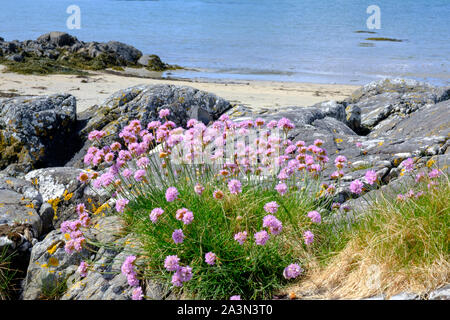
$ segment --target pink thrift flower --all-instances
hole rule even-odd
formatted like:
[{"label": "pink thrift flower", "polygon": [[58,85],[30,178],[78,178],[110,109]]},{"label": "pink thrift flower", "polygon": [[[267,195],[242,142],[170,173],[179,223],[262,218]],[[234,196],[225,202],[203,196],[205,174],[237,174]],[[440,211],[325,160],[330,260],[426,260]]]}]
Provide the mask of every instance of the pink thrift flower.
[{"label": "pink thrift flower", "polygon": [[118,142],[113,142],[110,147],[112,151],[119,151],[121,148],[121,144]]},{"label": "pink thrift flower", "polygon": [[104,135],[105,137],[106,133],[107,132],[103,131],[94,130],[90,132],[88,136],[88,139],[91,141],[95,139],[100,140]]},{"label": "pink thrift flower", "polygon": [[205,262],[210,265],[214,265],[215,263],[216,258],[217,258],[215,254],[213,252],[209,252],[205,254]]},{"label": "pink thrift flower", "polygon": [[297,264],[291,264],[285,268],[283,272],[283,274],[284,278],[289,279],[293,279],[298,277],[301,273],[303,271],[301,267]]},{"label": "pink thrift flower", "polygon": [[193,213],[191,211],[187,211],[183,216],[182,220],[185,225],[187,225],[191,223],[194,219]]},{"label": "pink thrift flower", "polygon": [[166,191],[165,195],[166,199],[168,202],[172,202],[178,198],[178,190],[174,187],[169,187]]},{"label": "pink thrift flower", "polygon": [[222,199],[224,196],[223,192],[220,190],[215,190],[213,193],[213,197],[218,200]]},{"label": "pink thrift flower", "polygon": [[240,295],[234,295],[230,297],[230,300],[241,300],[241,299]]},{"label": "pink thrift flower", "polygon": [[255,239],[255,243],[258,245],[265,245],[265,244],[268,240],[270,236],[269,235],[265,230],[261,231],[260,231],[256,233],[255,233],[254,237]]},{"label": "pink thrift flower", "polygon": [[240,232],[234,235],[234,240],[236,240],[241,246],[246,240],[247,236],[247,232],[245,231],[241,232]]},{"label": "pink thrift flower", "polygon": [[127,277],[128,284],[131,286],[138,286],[139,284],[139,280],[137,279],[137,275],[134,271],[126,275]]},{"label": "pink thrift flower", "polygon": [[276,127],[278,122],[276,120],[272,120],[267,124],[267,128],[272,129]]},{"label": "pink thrift flower", "polygon": [[303,235],[304,239],[306,245],[308,245],[312,243],[313,243],[314,239],[314,235],[311,231],[307,230],[309,231],[305,231]]},{"label": "pink thrift flower", "polygon": [[170,112],[170,110],[168,109],[161,109],[159,112],[159,116],[161,119],[166,117],[169,116]]},{"label": "pink thrift flower", "polygon": [[433,169],[430,173],[429,171],[428,177],[429,175],[429,178],[433,179],[440,176],[442,172],[441,171],[437,169]]},{"label": "pink thrift flower", "polygon": [[192,277],[192,268],[191,268],[188,266],[184,267],[182,267],[178,269],[172,277],[172,282],[174,286],[181,287],[183,283],[184,282],[189,281]]},{"label": "pink thrift flower", "polygon": [[177,271],[179,268],[179,262],[180,260],[177,255],[169,255],[171,256],[167,256],[164,263],[164,267],[165,267],[167,271]]},{"label": "pink thrift flower", "polygon": [[134,177],[136,181],[142,181],[144,176],[145,176],[146,172],[146,171],[142,169],[135,171]]},{"label": "pink thrift flower", "polygon": [[352,193],[358,194],[358,195],[362,193],[363,184],[360,180],[356,179],[357,180],[352,181],[349,188]]},{"label": "pink thrift flower", "polygon": [[142,289],[140,286],[136,288],[132,291],[132,300],[142,300],[144,295],[143,294]]},{"label": "pink thrift flower", "polygon": [[137,165],[141,168],[146,168],[149,164],[150,160],[146,157],[142,157],[138,159],[136,163],[137,163]]},{"label": "pink thrift flower", "polygon": [[80,272],[81,277],[86,277],[87,275],[88,264],[84,261],[82,261],[79,266],[78,269],[79,274]]},{"label": "pink thrift flower", "polygon": [[320,139],[316,139],[314,142],[314,145],[318,147],[320,147],[324,142],[324,141]]},{"label": "pink thrift flower", "polygon": [[133,264],[136,259],[136,256],[132,255],[129,255],[124,261],[121,267],[121,272],[126,275],[133,272],[134,270],[134,266]]},{"label": "pink thrift flower", "polygon": [[321,216],[319,212],[317,211],[310,211],[307,216],[310,218],[313,223],[321,223]]},{"label": "pink thrift flower", "polygon": [[264,206],[264,210],[268,213],[276,214],[275,213],[277,212],[279,205],[274,201],[267,203]]},{"label": "pink thrift flower", "polygon": [[285,154],[289,154],[295,152],[297,148],[295,145],[292,145],[288,146],[285,150]]},{"label": "pink thrift flower", "polygon": [[417,183],[423,180],[425,176],[425,173],[424,172],[420,172],[416,175],[415,182]]},{"label": "pink thrift flower", "polygon": [[194,191],[199,195],[201,195],[205,189],[201,184],[197,183],[194,187]]},{"label": "pink thrift flower", "polygon": [[276,235],[282,232],[282,224],[275,216],[271,215],[268,215],[263,218],[263,227],[268,228],[270,233]]},{"label": "pink thrift flower", "polygon": [[414,168],[414,160],[411,158],[410,158],[406,159],[406,160],[402,162],[402,165],[407,172],[411,172]]},{"label": "pink thrift flower", "polygon": [[85,212],[85,207],[84,203],[80,203],[82,204],[78,204],[76,208],[76,210],[79,215]]},{"label": "pink thrift flower", "polygon": [[228,182],[228,187],[231,194],[237,194],[242,192],[241,186],[241,182],[239,180],[233,179]]},{"label": "pink thrift flower", "polygon": [[288,130],[295,128],[295,125],[288,119],[284,117],[278,121],[277,125],[279,129]]},{"label": "pink thrift flower", "polygon": [[365,180],[366,180],[368,184],[373,185],[377,180],[377,174],[375,170],[370,170],[366,172],[365,176]]},{"label": "pink thrift flower", "polygon": [[125,199],[118,199],[116,202],[116,203],[115,207],[117,212],[121,212],[120,213],[124,211],[125,206],[129,203],[129,200]]},{"label": "pink thrift flower", "polygon": [[133,172],[129,169],[125,169],[122,171],[122,175],[127,178],[128,178],[133,175]]},{"label": "pink thrift flower", "polygon": [[183,233],[182,229],[177,229],[173,232],[172,237],[172,238],[176,244],[182,243],[185,237]]},{"label": "pink thrift flower", "polygon": [[158,218],[164,213],[164,210],[161,208],[156,208],[152,210],[149,216],[150,220],[154,223],[156,223]]},{"label": "pink thrift flower", "polygon": [[276,191],[281,195],[287,194],[286,193],[288,189],[287,185],[284,183],[279,183],[275,188]]}]

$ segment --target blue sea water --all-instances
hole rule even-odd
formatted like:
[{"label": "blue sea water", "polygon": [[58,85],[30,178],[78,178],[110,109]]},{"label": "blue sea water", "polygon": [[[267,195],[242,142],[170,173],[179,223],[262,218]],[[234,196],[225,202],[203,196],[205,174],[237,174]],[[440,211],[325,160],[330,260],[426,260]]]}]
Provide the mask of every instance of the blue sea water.
[{"label": "blue sea water", "polygon": [[[9,41],[33,39],[48,31],[65,31],[84,41],[104,41],[115,40],[131,44],[145,53],[157,54],[166,62],[196,69],[192,71],[173,72],[172,76],[197,78],[244,79],[362,84],[383,77],[403,76],[442,85],[450,84],[449,60],[450,54],[450,0],[230,0],[155,0],[151,1],[115,0],[0,0],[0,36]],[[370,15],[365,11],[370,4],[379,6],[381,14],[381,30],[369,30],[365,22]],[[65,26],[69,14],[65,11],[69,5],[78,5],[81,11],[81,29],[70,30]],[[402,42],[374,41],[364,40],[368,37],[386,37],[404,40]],[[355,33],[359,31],[375,31],[377,34]]]}]

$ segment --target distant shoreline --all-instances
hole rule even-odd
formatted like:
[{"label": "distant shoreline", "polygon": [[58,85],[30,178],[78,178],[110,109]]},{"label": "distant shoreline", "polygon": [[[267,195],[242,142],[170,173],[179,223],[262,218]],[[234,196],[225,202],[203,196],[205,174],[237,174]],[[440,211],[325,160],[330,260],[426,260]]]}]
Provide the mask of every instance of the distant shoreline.
[{"label": "distant shoreline", "polygon": [[55,74],[41,76],[37,75],[23,75],[4,71],[5,67],[0,65],[0,98],[11,97],[21,95],[46,95],[64,92],[74,95],[77,99],[77,112],[79,113],[94,105],[100,105],[108,97],[116,91],[141,84],[162,84],[185,85],[213,93],[235,104],[246,106],[253,109],[278,108],[289,106],[309,106],[325,100],[338,100],[346,98],[355,90],[361,86],[357,85],[335,84],[324,84],[300,82],[212,79],[187,79],[179,78],[163,79],[155,73],[153,78],[147,77],[140,77],[109,70],[103,71],[89,72],[87,76]]}]

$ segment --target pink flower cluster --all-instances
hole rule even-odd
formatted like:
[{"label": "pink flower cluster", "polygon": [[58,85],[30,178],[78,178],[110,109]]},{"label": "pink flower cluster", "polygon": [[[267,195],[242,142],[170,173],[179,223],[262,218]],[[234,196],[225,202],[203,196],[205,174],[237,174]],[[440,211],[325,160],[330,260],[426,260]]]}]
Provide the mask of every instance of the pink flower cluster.
[{"label": "pink flower cluster", "polygon": [[309,212],[308,212],[307,216],[310,218],[313,223],[319,223],[317,224],[321,223],[321,216],[319,212],[315,211],[311,211]]},{"label": "pink flower cluster", "polygon": [[213,252],[209,252],[205,254],[205,262],[210,265],[214,265],[217,258],[217,257]]},{"label": "pink flower cluster", "polygon": [[79,252],[82,250],[82,247],[86,240],[81,229],[81,227],[89,228],[90,224],[90,218],[88,213],[85,208],[85,204],[79,204],[76,209],[79,215],[77,220],[68,220],[61,223],[60,229],[62,233],[69,234],[70,240],[67,241],[65,245],[65,251],[69,254],[73,253],[74,251]]},{"label": "pink flower cluster", "polygon": [[164,265],[167,271],[175,272],[172,277],[172,281],[171,281],[174,286],[180,287],[184,284],[183,283],[188,281],[191,280],[192,276],[192,270],[189,266],[183,267],[178,264],[180,260],[177,255],[170,255],[172,256],[167,256],[165,260]]},{"label": "pink flower cluster", "polygon": [[158,219],[164,212],[165,211],[161,208],[156,208],[152,210],[149,216],[150,220],[154,223],[156,223]]},{"label": "pink flower cluster", "polygon": [[275,216],[271,215],[266,215],[263,219],[263,227],[268,229],[271,234],[276,235],[280,234],[282,230],[282,224]]},{"label": "pink flower cluster", "polygon": [[121,271],[127,278],[128,284],[133,287],[139,285],[139,281],[137,278],[137,274],[134,268],[134,263],[136,259],[136,256],[132,255],[131,255],[126,258],[121,267]]},{"label": "pink flower cluster", "polygon": [[297,264],[291,264],[285,268],[283,272],[283,274],[284,278],[289,279],[293,279],[298,277],[303,271],[303,269]]},{"label": "pink flower cluster", "polygon": [[176,219],[183,222],[186,225],[190,224],[194,220],[194,216],[192,212],[185,208],[181,208],[176,211]]},{"label": "pink flower cluster", "polygon": [[238,232],[238,233],[234,235],[234,240],[235,240],[241,245],[246,241],[247,237],[247,232],[245,231],[241,232]]}]

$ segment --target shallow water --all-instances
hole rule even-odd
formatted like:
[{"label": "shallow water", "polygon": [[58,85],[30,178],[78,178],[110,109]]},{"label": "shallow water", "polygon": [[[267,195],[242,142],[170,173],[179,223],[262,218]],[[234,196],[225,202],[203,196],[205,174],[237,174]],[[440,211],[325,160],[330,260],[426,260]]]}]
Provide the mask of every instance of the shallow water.
[{"label": "shallow water", "polygon": [[[449,60],[450,54],[450,0],[357,1],[305,0],[172,0],[146,1],[104,0],[24,0],[18,1],[0,0],[0,36],[9,41],[33,39],[44,33],[57,30],[71,33],[84,41],[102,41],[117,40],[133,45],[145,53],[156,53],[166,62],[196,69],[199,71],[172,72],[171,76],[236,79],[247,79],[359,84],[387,76],[400,76],[424,80],[436,84],[450,84]],[[67,7],[74,4],[79,6],[81,11],[81,29],[70,30],[66,27]],[[379,5],[381,12],[381,29],[369,30],[365,22],[370,15],[366,13],[366,8],[373,4]],[[403,42],[365,40],[369,37],[383,37],[399,39]],[[354,31],[372,31],[376,34],[358,33]]]}]

